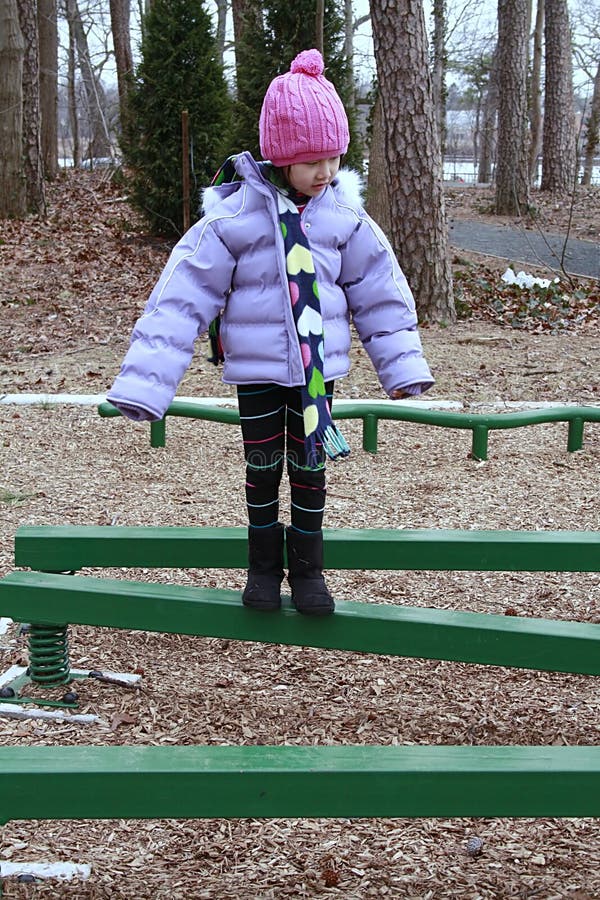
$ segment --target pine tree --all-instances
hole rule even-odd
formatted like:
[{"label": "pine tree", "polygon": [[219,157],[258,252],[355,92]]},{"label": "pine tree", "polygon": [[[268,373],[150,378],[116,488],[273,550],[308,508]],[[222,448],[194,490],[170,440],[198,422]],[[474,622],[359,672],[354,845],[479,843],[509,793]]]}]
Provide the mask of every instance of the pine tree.
[{"label": "pine tree", "polygon": [[244,13],[240,27],[241,35],[237,36],[235,46],[237,82],[231,152],[249,151],[256,159],[260,159],[258,124],[263,99],[270,81],[278,72],[273,70],[273,65],[266,43],[266,32],[261,0],[249,0],[243,4]]},{"label": "pine tree", "polygon": [[[258,135],[258,124],[263,98],[271,80],[278,75],[287,72],[294,57],[302,51],[316,46],[316,21],[314,0],[269,0],[261,4],[262,16],[253,16],[240,41],[236,42],[238,81],[233,151],[249,150],[259,158]],[[351,94],[350,69],[344,54],[344,20],[336,0],[325,0],[323,47],[326,77],[333,82],[349,114],[351,143],[344,163],[362,169],[363,149],[349,101]]]},{"label": "pine tree", "polygon": [[181,117],[182,111],[188,110],[190,145],[190,206],[193,221],[197,216],[200,188],[206,186],[229,151],[231,119],[231,100],[228,94],[222,67],[218,61],[210,18],[201,0],[154,0],[145,18],[140,63],[135,74],[123,126],[123,154],[131,172],[130,182],[132,201],[145,215],[156,234],[180,234],[183,229],[183,191]]}]

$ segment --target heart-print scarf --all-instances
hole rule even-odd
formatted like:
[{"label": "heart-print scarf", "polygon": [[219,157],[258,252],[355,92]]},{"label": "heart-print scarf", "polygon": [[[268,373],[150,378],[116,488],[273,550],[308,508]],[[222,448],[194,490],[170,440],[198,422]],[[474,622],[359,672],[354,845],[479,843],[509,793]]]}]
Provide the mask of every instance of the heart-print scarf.
[{"label": "heart-print scarf", "polygon": [[[332,459],[348,456],[350,450],[342,434],[332,420],[330,407],[326,395],[323,372],[324,358],[324,335],[318,287],[309,242],[302,225],[299,206],[303,206],[310,200],[306,196],[297,194],[284,178],[282,171],[266,161],[259,164],[262,175],[277,189],[279,222],[283,236],[289,290],[305,375],[305,384],[300,388],[302,402],[305,438],[306,467],[312,469],[322,467],[318,447],[322,447],[327,456]],[[239,179],[234,167],[235,155],[225,161],[211,182],[213,186]]]},{"label": "heart-print scarf", "polygon": [[314,263],[308,240],[302,225],[300,213],[295,202],[278,189],[278,207],[280,226],[283,234],[289,291],[305,374],[305,383],[301,388],[307,468],[317,468],[321,464],[317,447],[321,445],[327,456],[332,459],[349,455],[349,447],[341,433],[332,420],[330,407],[327,399],[323,372],[324,358],[324,335],[318,287],[315,275]]}]

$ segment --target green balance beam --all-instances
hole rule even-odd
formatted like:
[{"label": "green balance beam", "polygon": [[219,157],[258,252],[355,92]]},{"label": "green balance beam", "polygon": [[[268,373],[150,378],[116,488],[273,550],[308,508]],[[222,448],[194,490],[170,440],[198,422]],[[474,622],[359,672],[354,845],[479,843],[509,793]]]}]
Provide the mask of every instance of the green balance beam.
[{"label": "green balance beam", "polygon": [[588,746],[569,747],[343,746],[306,747],[288,746],[238,746],[118,747],[78,746],[33,747],[0,747],[0,824],[15,819],[216,818],[236,817],[395,817],[508,816],[515,817],[600,816],[600,747]]},{"label": "green balance beam", "polygon": [[239,592],[233,591],[32,572],[15,572],[0,579],[0,615],[22,621],[60,626],[65,623],[202,636],[393,655],[587,674],[600,674],[600,625],[371,603],[337,602],[335,615],[323,618],[301,616],[285,604],[280,612],[266,613],[243,608]]},{"label": "green balance beam", "polygon": [[[560,422],[568,423],[567,451],[572,452],[582,449],[583,443],[584,422],[600,422],[600,407],[555,407],[496,414],[479,414],[459,413],[387,403],[358,404],[351,401],[338,400],[334,404],[332,413],[334,420],[349,419],[363,419],[363,449],[376,454],[378,424],[379,420],[390,420],[412,422],[447,428],[470,430],[472,434],[472,456],[477,459],[487,459],[489,430],[511,429],[533,425]],[[150,424],[150,438],[152,447],[164,447],[166,439],[166,416],[194,418],[231,424],[239,424],[239,414],[237,409],[216,406],[200,402],[176,400],[169,406],[165,418]],[[110,402],[99,404],[98,410],[100,417],[113,417],[122,415]]]},{"label": "green balance beam", "polygon": [[[455,570],[480,571],[563,571],[600,572],[600,532],[542,531],[381,530],[338,529],[325,531],[324,558],[328,569]],[[15,565],[49,571],[72,571],[84,567],[245,568],[247,564],[247,532],[245,528],[206,528],[95,526],[25,526],[18,529],[15,539]]]}]

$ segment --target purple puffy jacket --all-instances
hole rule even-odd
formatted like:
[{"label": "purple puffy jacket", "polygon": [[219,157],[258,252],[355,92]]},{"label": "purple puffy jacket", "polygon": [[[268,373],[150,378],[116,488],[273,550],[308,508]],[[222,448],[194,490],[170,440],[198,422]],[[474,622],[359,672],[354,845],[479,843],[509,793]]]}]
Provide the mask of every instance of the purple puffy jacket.
[{"label": "purple puffy jacket", "polygon": [[[132,419],[158,419],[163,417],[192,358],[195,339],[207,330],[212,319],[222,310],[221,337],[225,358],[222,381],[233,384],[270,382],[288,386],[304,384],[304,372],[289,296],[283,245],[274,186],[265,180],[250,153],[239,154],[235,167],[243,180],[208,189],[204,195],[204,215],[177,243],[134,329],[129,350],[107,398]],[[350,315],[386,392],[418,385],[414,392],[428,389],[434,382],[423,355],[413,297],[384,233],[361,207],[358,175],[343,169],[331,185],[309,201],[301,215],[313,256],[320,297],[325,339],[324,379],[329,381],[349,374]]]}]

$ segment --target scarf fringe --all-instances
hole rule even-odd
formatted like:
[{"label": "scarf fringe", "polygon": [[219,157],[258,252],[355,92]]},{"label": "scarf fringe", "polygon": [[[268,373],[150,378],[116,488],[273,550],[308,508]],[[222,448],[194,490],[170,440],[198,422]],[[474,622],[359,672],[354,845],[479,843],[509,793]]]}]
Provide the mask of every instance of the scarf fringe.
[{"label": "scarf fringe", "polygon": [[320,446],[330,460],[334,460],[338,458],[343,458],[348,456],[350,452],[350,448],[345,439],[335,424],[329,424],[322,430],[318,430],[305,439],[306,451],[306,469],[319,469],[324,467],[324,463],[319,452]]},{"label": "scarf fringe", "polygon": [[336,426],[332,424],[328,424],[326,428],[321,432],[317,434],[318,440],[322,443],[323,449],[330,459],[334,459],[348,456],[350,452],[350,448],[342,434]]}]

